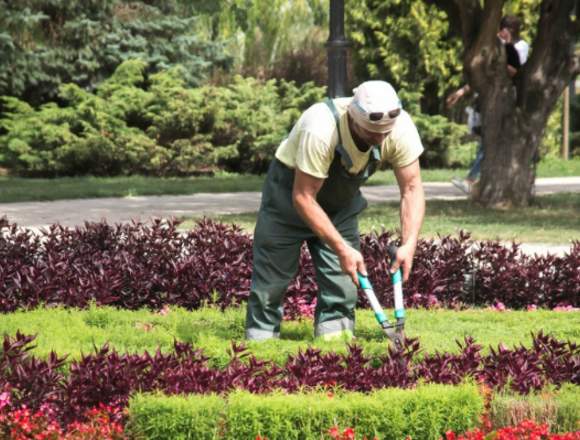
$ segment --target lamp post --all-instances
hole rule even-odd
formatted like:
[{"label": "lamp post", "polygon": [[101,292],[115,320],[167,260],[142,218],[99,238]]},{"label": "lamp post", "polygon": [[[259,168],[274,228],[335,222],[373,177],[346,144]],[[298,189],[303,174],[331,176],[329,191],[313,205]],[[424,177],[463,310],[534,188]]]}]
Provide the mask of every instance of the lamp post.
[{"label": "lamp post", "polygon": [[344,34],[344,0],[330,0],[330,34],[326,45],[327,49],[328,69],[328,95],[332,98],[345,96],[347,77],[346,60],[348,44]]}]

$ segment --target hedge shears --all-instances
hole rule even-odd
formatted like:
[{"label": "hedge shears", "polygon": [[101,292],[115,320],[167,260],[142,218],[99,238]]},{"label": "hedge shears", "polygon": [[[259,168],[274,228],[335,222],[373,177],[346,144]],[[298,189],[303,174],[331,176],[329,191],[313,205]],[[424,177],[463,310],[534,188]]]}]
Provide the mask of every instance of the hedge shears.
[{"label": "hedge shears", "polygon": [[[358,278],[361,289],[363,290],[374,312],[376,319],[389,339],[392,341],[397,349],[402,349],[404,338],[405,310],[404,310],[402,286],[402,275],[400,267],[397,271],[390,276],[394,292],[394,312],[395,322],[390,322],[383,310],[376,296],[368,277],[358,273]],[[388,251],[390,259],[391,266],[396,260],[397,247],[394,245],[390,245]]]}]

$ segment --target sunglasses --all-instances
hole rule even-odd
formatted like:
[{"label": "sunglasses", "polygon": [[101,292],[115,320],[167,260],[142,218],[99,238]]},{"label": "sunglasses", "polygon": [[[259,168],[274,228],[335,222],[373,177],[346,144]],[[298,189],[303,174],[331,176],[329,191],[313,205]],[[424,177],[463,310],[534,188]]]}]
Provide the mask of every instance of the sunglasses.
[{"label": "sunglasses", "polygon": [[[384,116],[384,112],[374,112],[369,114],[369,120],[374,121],[378,121],[382,120]],[[389,119],[394,119],[400,114],[401,110],[400,108],[398,109],[392,110],[387,113]]]}]

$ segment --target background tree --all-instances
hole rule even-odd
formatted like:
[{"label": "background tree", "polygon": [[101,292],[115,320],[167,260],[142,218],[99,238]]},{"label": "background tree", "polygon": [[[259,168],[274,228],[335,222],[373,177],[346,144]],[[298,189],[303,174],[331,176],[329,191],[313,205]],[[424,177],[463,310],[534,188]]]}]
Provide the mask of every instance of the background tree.
[{"label": "background tree", "polygon": [[326,51],[324,45],[328,35],[328,20],[329,0],[216,0],[212,2],[201,0],[193,0],[189,3],[194,13],[198,15],[204,25],[206,37],[226,41],[230,52],[235,58],[235,65],[238,73],[263,79],[278,78],[296,81],[300,84],[311,81],[323,86],[326,82]]},{"label": "background tree", "polygon": [[225,53],[223,44],[219,41],[209,41],[199,37],[198,17],[187,13],[190,8],[184,2],[152,0],[147,2],[120,0],[22,0],[17,2],[0,0],[0,95],[15,96],[35,105],[57,98],[59,86],[64,83],[74,83],[88,90],[94,90],[99,83],[110,76],[123,61],[131,59],[143,59],[152,73],[179,64],[184,66],[188,84],[192,86],[200,85],[214,68],[229,68],[233,57]]},{"label": "background tree", "polygon": [[426,5],[423,1],[403,0],[347,0],[345,9],[347,24],[348,39],[352,42],[352,56],[354,71],[353,85],[369,78],[387,80],[397,88],[420,94],[421,111],[430,114],[440,114],[444,109],[444,97],[449,88],[459,86],[461,81],[461,41],[451,34],[445,12],[432,5]]},{"label": "background tree", "polygon": [[542,0],[537,23],[527,23],[533,30],[534,37],[531,44],[531,54],[526,64],[519,70],[514,81],[507,75],[505,53],[497,36],[500,19],[504,12],[504,0],[486,0],[483,4],[478,0],[428,0],[448,13],[450,29],[460,30],[464,49],[463,61],[464,73],[471,86],[480,96],[485,157],[482,164],[481,181],[476,199],[486,206],[505,207],[528,205],[532,197],[538,148],[550,114],[564,89],[580,71],[580,57],[574,50],[580,31],[578,16],[580,2],[576,0]]}]

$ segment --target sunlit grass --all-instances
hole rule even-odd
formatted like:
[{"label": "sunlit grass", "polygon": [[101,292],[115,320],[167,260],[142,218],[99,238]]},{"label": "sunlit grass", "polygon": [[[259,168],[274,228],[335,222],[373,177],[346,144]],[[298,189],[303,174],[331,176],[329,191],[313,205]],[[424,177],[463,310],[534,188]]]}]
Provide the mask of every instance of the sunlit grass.
[{"label": "sunlit grass", "polygon": [[[70,177],[50,179],[25,178],[0,176],[0,203],[24,201],[42,201],[85,198],[140,196],[149,195],[183,195],[187,194],[249,191],[260,191],[265,176],[243,175],[221,172],[213,176],[184,177],[166,178],[139,176],[101,177]],[[557,159],[546,159],[539,164],[538,177],[580,176],[580,158],[568,161]],[[421,176],[425,182],[449,182],[453,176],[463,176],[468,172],[464,169],[424,169]],[[377,172],[370,180],[369,185],[396,184],[394,174],[389,170]]]},{"label": "sunlit grass", "polygon": [[[439,235],[455,235],[461,230],[470,232],[474,239],[490,239],[494,240],[559,244],[558,243],[568,244],[573,240],[580,240],[580,193],[563,193],[553,195],[539,196],[533,206],[506,211],[484,208],[465,200],[446,201],[442,200],[427,200],[427,210],[421,233],[422,238],[435,238]],[[395,202],[371,204],[360,216],[360,229],[363,234],[371,231],[394,230],[399,229],[399,205]],[[256,220],[256,213],[222,215],[211,217],[221,222],[238,224],[247,232],[253,232]],[[192,228],[196,219],[189,219],[182,224],[181,228]]]},{"label": "sunlit grass", "polygon": [[[199,347],[219,365],[227,363],[231,341],[243,341],[245,308],[231,308],[223,312],[212,307],[190,312],[179,308],[170,308],[166,315],[145,310],[131,311],[105,307],[93,307],[87,310],[56,308],[17,312],[5,315],[0,320],[0,334],[14,335],[18,329],[25,334],[36,334],[34,354],[45,358],[52,349],[61,355],[69,353],[72,359],[92,352],[106,343],[120,352],[140,353],[146,350],[153,352],[159,347],[163,352],[172,351],[174,339],[190,342]],[[418,338],[425,352],[446,351],[458,351],[456,340],[463,341],[464,336],[473,336],[477,342],[487,348],[503,343],[510,346],[522,343],[529,347],[532,332],[544,331],[558,338],[578,342],[580,338],[580,313],[540,310],[532,312],[522,311],[499,312],[481,309],[474,309],[462,311],[409,309],[407,313],[406,336]],[[346,341],[325,342],[313,339],[313,322],[309,320],[297,321],[284,321],[280,339],[263,343],[249,343],[249,348],[257,357],[283,362],[287,355],[312,345],[324,350],[346,351]],[[357,310],[356,343],[362,345],[368,353],[377,355],[385,352],[387,342],[371,311]]]}]

